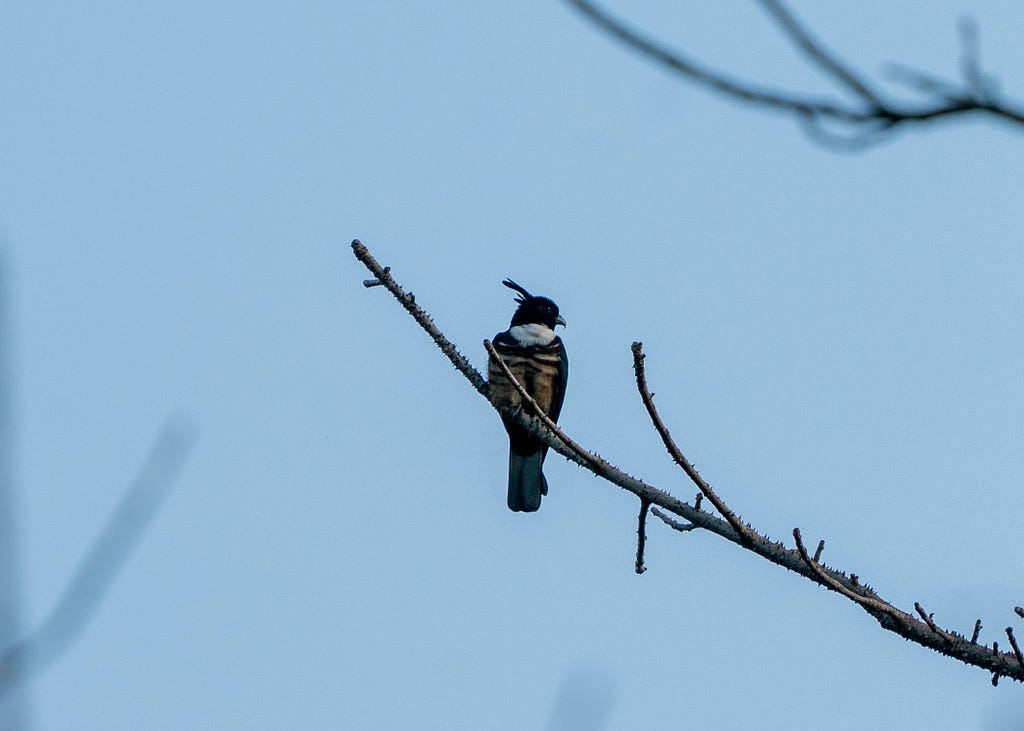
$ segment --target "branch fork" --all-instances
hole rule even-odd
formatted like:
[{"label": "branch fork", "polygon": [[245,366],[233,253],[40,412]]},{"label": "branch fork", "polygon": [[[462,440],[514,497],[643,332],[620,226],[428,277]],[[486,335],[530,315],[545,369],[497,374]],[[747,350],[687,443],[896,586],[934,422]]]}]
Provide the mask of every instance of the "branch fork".
[{"label": "branch fork", "polygon": [[834,83],[846,97],[839,101],[809,96],[795,92],[778,92],[750,82],[738,80],[709,67],[629,26],[590,0],[565,0],[568,4],[604,33],[674,74],[728,98],[762,108],[792,114],[811,139],[825,146],[844,151],[858,150],[881,141],[901,128],[970,113],[982,114],[1018,125],[1024,125],[1024,107],[1000,101],[993,78],[981,70],[977,30],[972,20],[960,24],[962,84],[946,81],[925,73],[895,65],[890,66],[889,78],[908,87],[924,98],[894,101],[879,92],[863,75],[841,60],[814,37],[807,27],[779,0],[757,0],[784,35],[822,75]]}]

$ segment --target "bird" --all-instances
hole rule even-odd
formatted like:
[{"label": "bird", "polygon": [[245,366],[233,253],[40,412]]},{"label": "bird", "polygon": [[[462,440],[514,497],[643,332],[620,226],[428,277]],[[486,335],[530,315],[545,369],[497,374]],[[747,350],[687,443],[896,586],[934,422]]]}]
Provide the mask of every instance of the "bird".
[{"label": "bird", "polygon": [[[501,284],[519,293],[515,300],[518,306],[512,317],[509,328],[493,337],[493,346],[513,375],[551,420],[557,422],[563,404],[568,377],[568,359],[562,340],[553,332],[556,325],[567,325],[554,301],[546,297],[534,296],[514,281],[505,278]],[[502,419],[510,440],[507,502],[509,509],[515,512],[533,512],[539,509],[542,496],[549,491],[541,468],[549,447],[503,414]],[[497,408],[523,406],[523,399],[494,358],[489,356],[488,377],[491,403]]]}]

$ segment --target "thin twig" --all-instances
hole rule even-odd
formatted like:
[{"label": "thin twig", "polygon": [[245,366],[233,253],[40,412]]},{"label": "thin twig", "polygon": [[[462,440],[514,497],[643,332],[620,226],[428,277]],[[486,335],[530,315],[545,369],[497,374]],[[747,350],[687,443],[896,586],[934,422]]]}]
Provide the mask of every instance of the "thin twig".
[{"label": "thin twig", "polygon": [[642,342],[634,342],[631,347],[633,357],[636,382],[642,401],[656,430],[673,460],[687,475],[740,536],[746,541],[752,543],[763,539],[740,520],[700,475],[674,442],[667,428],[661,419],[654,404],[652,395],[647,384],[644,365],[645,355],[642,350]]},{"label": "thin twig", "polygon": [[1019,665],[1024,669],[1024,656],[1022,654],[1015,637],[1012,627],[1008,626],[1005,630]]},{"label": "thin twig", "polygon": [[824,549],[825,545],[825,540],[821,539],[819,542],[814,554],[813,559],[814,563],[819,563],[821,555]]},{"label": "thin twig", "polygon": [[870,610],[887,615],[902,626],[908,626],[909,622],[914,622],[913,618],[890,604],[876,597],[860,594],[847,587],[824,570],[822,566],[811,559],[802,541],[802,537],[799,528],[794,528],[793,533],[799,555],[804,562],[824,584]]},{"label": "thin twig", "polygon": [[968,89],[973,98],[980,99],[985,95],[983,76],[980,65],[980,46],[977,26],[973,18],[965,17],[960,20],[959,29],[962,50],[960,59],[961,71]]},{"label": "thin twig", "polygon": [[885,106],[878,95],[853,71],[845,66],[812,37],[809,31],[778,0],[759,0],[798,47],[814,62],[874,108],[881,108]]},{"label": "thin twig", "polygon": [[647,570],[644,563],[644,554],[646,539],[646,522],[648,511],[650,504],[647,500],[641,499],[638,519],[637,538],[637,546],[635,566],[635,572],[640,575]]},{"label": "thin twig", "polygon": [[976,620],[976,621],[970,641],[970,644],[976,644],[979,637],[982,626],[982,622],[980,618]]},{"label": "thin twig", "polygon": [[927,96],[932,96],[942,98],[949,104],[957,104],[962,103],[964,95],[963,90],[951,82],[923,71],[918,70],[900,63],[890,62],[884,66],[883,74],[892,81],[905,86]]},{"label": "thin twig", "polygon": [[940,636],[948,642],[953,642],[953,637],[948,633],[943,630],[936,625],[933,620],[932,615],[927,613],[918,602],[915,602],[914,606],[916,610],[931,630]]},{"label": "thin twig", "polygon": [[692,523],[687,523],[685,524],[675,520],[657,508],[651,508],[650,512],[663,521],[667,525],[679,532],[690,532],[700,527]]}]

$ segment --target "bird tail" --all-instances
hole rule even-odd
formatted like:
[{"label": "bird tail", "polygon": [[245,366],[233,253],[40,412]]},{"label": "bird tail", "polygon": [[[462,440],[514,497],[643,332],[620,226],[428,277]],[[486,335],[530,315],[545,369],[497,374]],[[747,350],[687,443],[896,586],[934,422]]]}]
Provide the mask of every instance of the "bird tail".
[{"label": "bird tail", "polygon": [[510,510],[517,512],[532,512],[539,509],[542,495],[547,493],[547,485],[542,470],[544,455],[543,450],[539,449],[531,455],[518,455],[510,449],[509,460],[509,470],[507,504]]}]

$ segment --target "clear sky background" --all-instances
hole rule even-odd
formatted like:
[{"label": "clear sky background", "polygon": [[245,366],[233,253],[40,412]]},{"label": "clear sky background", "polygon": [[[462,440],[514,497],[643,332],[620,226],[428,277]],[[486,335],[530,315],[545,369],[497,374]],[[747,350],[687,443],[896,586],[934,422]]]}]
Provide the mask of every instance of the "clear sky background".
[{"label": "clear sky background", "polygon": [[[974,119],[910,131],[860,156],[814,147],[791,120],[734,104],[688,86],[610,42],[560,2],[4,2],[0,10],[0,220],[14,379],[14,467],[21,620],[26,631],[44,618],[171,413],[186,414],[199,439],[175,490],[78,642],[22,694],[34,729],[327,728],[546,729],[1021,729],[1024,690],[887,634],[861,609],[712,535],[650,526],[647,574],[633,574],[637,500],[555,456],[548,462],[551,493],[535,516],[504,508],[508,444],[498,419],[383,289],[365,290],[348,242],[360,237],[480,368],[486,361],[480,342],[506,327],[515,304],[499,280],[508,276],[561,305],[572,371],[561,423],[572,436],[630,472],[687,499],[695,491],[665,455],[634,391],[629,344],[643,339],[661,412],[688,455],[742,516],[775,538],[827,538],[827,562],[856,573],[901,607],[920,601],[944,625],[999,640],[1024,598],[1021,450],[1024,440],[1024,245],[1024,134],[1007,126]],[[1011,97],[1024,98],[1024,10],[1018,2],[798,3],[793,7],[839,53],[875,74],[890,59],[955,76],[958,17],[970,10],[981,27],[984,60]],[[828,90],[752,2],[616,2],[611,7],[718,67],[777,87]]]}]

